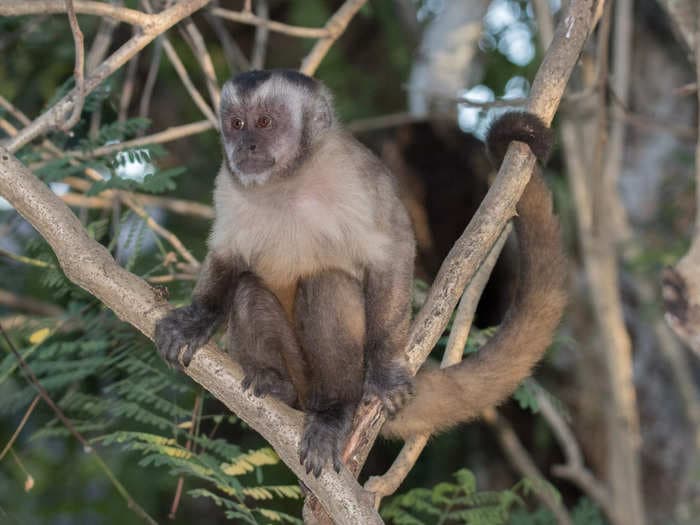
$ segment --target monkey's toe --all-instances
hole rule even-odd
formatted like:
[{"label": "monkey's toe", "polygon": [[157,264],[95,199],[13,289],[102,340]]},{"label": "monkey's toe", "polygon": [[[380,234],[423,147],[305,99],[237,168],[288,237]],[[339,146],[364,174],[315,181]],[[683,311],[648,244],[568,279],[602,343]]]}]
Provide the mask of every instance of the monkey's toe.
[{"label": "monkey's toe", "polygon": [[389,417],[394,417],[412,396],[414,392],[413,385],[413,378],[403,366],[394,364],[389,365],[381,368],[375,368],[368,376],[365,383],[364,396],[366,400],[375,397],[379,398],[383,405]]},{"label": "monkey's toe", "polygon": [[336,472],[340,472],[342,464],[340,450],[340,437],[337,431],[316,414],[307,414],[305,428],[300,447],[300,462],[304,467],[307,473],[311,473],[318,478],[326,464],[332,463],[333,467]]}]

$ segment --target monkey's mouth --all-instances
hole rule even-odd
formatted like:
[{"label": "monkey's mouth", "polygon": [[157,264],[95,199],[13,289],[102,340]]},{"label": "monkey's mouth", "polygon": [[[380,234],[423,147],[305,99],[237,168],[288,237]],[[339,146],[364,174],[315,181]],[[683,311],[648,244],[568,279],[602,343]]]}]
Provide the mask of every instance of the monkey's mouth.
[{"label": "monkey's mouth", "polygon": [[248,174],[258,174],[267,171],[275,165],[275,161],[274,158],[265,156],[248,156],[244,157],[240,157],[236,158],[233,164],[239,173]]}]

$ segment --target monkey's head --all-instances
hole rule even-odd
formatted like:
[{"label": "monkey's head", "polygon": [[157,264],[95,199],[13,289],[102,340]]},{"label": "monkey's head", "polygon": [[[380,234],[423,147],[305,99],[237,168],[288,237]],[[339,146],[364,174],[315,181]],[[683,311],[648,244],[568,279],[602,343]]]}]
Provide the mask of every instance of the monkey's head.
[{"label": "monkey's head", "polygon": [[335,118],[330,93],[319,81],[292,70],[263,70],[241,73],[225,83],[222,89],[220,110],[221,134],[225,157],[230,173],[244,186],[260,185],[289,176],[301,164],[316,141],[334,124]]}]

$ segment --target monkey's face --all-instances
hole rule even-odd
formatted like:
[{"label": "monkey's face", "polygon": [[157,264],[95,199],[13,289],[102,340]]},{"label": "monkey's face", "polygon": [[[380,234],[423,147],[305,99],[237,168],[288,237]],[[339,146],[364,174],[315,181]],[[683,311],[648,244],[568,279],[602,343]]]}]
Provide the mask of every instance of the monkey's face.
[{"label": "monkey's face", "polygon": [[295,120],[291,110],[283,101],[274,99],[250,102],[246,104],[230,105],[222,116],[222,132],[224,148],[230,171],[245,185],[257,185],[266,183],[273,175],[282,173],[300,152],[301,126]]},{"label": "monkey's face", "polygon": [[327,128],[331,121],[330,106],[323,89],[317,81],[295,72],[283,71],[254,71],[238,75],[224,85],[222,92],[220,117],[221,121],[221,136],[227,163],[232,176],[245,186],[261,185],[291,175],[303,159],[312,142],[319,134],[318,100],[325,100]]}]

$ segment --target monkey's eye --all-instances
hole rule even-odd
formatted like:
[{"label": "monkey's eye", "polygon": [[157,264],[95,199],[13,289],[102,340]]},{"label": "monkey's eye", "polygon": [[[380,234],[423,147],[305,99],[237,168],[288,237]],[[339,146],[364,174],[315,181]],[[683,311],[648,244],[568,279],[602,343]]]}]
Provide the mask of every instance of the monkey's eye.
[{"label": "monkey's eye", "polygon": [[267,128],[271,125],[272,121],[272,119],[268,116],[262,116],[257,119],[256,123],[256,127],[261,128]]},{"label": "monkey's eye", "polygon": [[239,118],[234,118],[231,123],[233,129],[238,130],[243,129],[243,128],[245,124],[243,120]]}]

